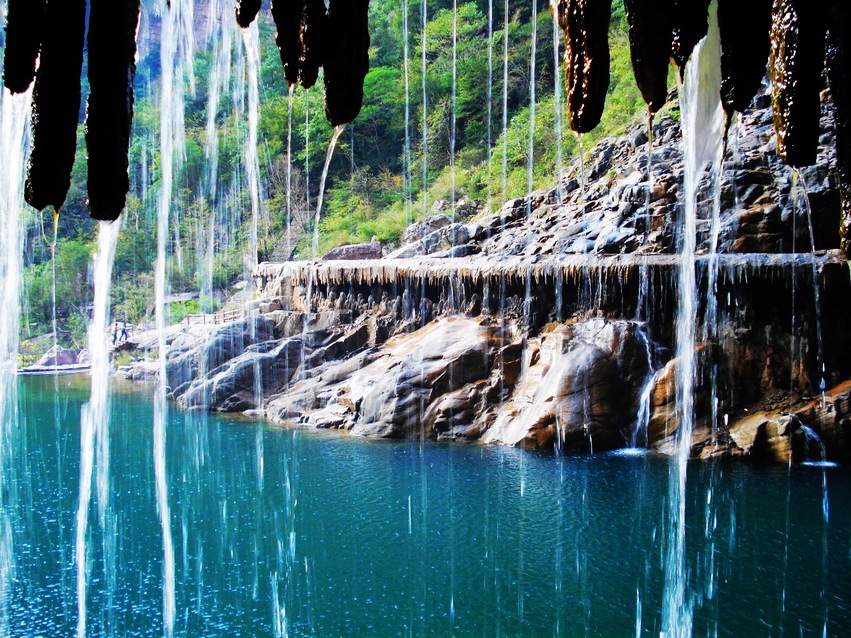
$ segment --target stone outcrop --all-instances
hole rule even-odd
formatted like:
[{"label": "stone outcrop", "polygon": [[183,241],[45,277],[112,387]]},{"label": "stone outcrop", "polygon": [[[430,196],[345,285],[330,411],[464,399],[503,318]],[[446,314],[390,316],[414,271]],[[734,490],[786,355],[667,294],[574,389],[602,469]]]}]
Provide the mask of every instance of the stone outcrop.
[{"label": "stone outcrop", "polygon": [[[678,435],[675,344],[679,257],[676,253],[682,171],[678,123],[663,114],[655,124],[651,183],[647,179],[647,137],[640,128],[621,139],[603,141],[590,152],[583,175],[577,166],[568,169],[558,187],[506,202],[499,211],[464,218],[439,212],[407,229],[402,247],[382,259],[367,259],[352,246],[336,253],[348,258],[261,265],[255,270],[257,296],[245,306],[250,319],[213,329],[188,326],[170,328],[167,373],[173,399],[186,408],[253,412],[276,422],[339,429],[361,437],[459,439],[543,449],[598,451],[637,445],[665,454],[674,452]],[[757,108],[734,127],[721,187],[716,255],[710,256],[712,183],[708,176],[701,185],[697,269],[699,307],[695,367],[697,372],[692,456],[704,458],[743,458],[762,461],[801,461],[820,435],[827,458],[851,459],[847,433],[851,412],[846,385],[851,377],[851,318],[847,311],[851,277],[834,244],[838,211],[830,110],[824,110],[819,166],[803,170],[797,185],[779,160],[766,96],[758,96]],[[151,364],[138,364],[126,372],[136,378],[150,377]],[[154,341],[139,333],[128,347],[152,347]]]},{"label": "stone outcrop", "polygon": [[357,244],[348,244],[334,248],[327,252],[322,258],[322,260],[359,260],[380,259],[382,256],[382,251],[381,244],[377,241],[373,241],[369,243]]},{"label": "stone outcrop", "polygon": [[522,375],[518,387],[509,400],[497,409],[493,425],[485,435],[483,441],[536,448],[549,448],[601,450],[623,447],[630,438],[630,431],[635,425],[640,392],[652,370],[653,360],[650,343],[637,323],[594,319],[583,322],[548,326],[541,337],[531,340],[526,349]]}]

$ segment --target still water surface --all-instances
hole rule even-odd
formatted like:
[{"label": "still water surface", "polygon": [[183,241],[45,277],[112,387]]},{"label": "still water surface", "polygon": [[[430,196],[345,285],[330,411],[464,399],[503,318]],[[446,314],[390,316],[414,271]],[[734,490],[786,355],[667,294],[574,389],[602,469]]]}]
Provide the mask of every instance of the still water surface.
[{"label": "still water surface", "polygon": [[[480,445],[364,441],[178,411],[169,414],[167,460],[176,565],[177,636],[615,636],[659,636],[669,461],[652,457],[604,455],[560,457]],[[689,473],[688,539],[691,594],[696,605],[695,636],[821,636],[827,620],[827,636],[851,636],[851,475],[846,469],[797,468],[694,464]],[[66,378],[22,378],[12,501],[15,565],[8,607],[12,636],[71,636],[76,628],[75,516],[79,489],[80,407],[89,398],[85,380]],[[162,636],[162,536],[157,512],[152,453],[152,401],[145,393],[118,388],[112,400],[110,509],[102,521],[93,502],[89,535],[88,636]],[[823,484],[827,487],[828,522],[823,509]],[[104,569],[104,556],[113,557],[115,568]]]}]

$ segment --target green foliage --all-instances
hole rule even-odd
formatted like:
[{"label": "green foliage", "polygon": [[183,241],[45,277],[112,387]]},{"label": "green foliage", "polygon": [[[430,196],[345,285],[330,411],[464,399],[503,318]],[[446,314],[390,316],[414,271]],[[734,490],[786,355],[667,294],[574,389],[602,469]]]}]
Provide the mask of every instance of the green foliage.
[{"label": "green foliage", "polygon": [[170,304],[170,309],[171,321],[175,323],[181,322],[188,315],[200,313],[199,300],[195,299],[182,301]]},{"label": "green foliage", "polygon": [[27,267],[24,274],[24,286],[27,297],[26,311],[22,315],[23,331],[25,335],[35,335],[50,331],[52,326],[55,300],[55,311],[57,320],[64,328],[69,330],[80,340],[85,333],[85,326],[92,293],[88,278],[88,270],[92,252],[92,245],[73,239],[62,239],[56,244],[55,260],[46,261]]}]

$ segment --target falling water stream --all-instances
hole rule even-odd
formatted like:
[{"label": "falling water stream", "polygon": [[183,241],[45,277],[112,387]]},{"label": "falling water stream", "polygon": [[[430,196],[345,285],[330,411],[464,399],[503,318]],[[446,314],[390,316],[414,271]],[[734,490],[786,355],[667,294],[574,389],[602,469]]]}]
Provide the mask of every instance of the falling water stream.
[{"label": "falling water stream", "polygon": [[676,464],[671,467],[667,538],[662,634],[667,638],[686,638],[692,635],[693,609],[695,601],[691,598],[686,563],[686,480],[694,423],[694,390],[697,371],[695,357],[697,313],[697,283],[695,258],[698,208],[698,189],[706,167],[717,161],[723,146],[724,117],[720,97],[720,45],[716,3],[711,3],[708,34],[696,47],[687,65],[680,100],[682,116],[685,174],[685,208],[681,233],[681,261],[676,322],[676,346],[677,352],[676,393],[678,413]]},{"label": "falling water stream", "polygon": [[563,120],[561,65],[561,32],[559,24],[559,0],[550,0],[552,19],[553,49],[553,87],[554,109],[554,131],[556,139],[556,187],[555,191],[557,204],[561,204],[564,197],[563,186]]},{"label": "falling water stream", "polygon": [[[529,110],[529,129],[528,148],[526,210],[527,220],[531,221],[534,183],[534,162],[536,115],[536,86],[537,50],[537,0],[533,0],[531,20],[532,27],[530,51]],[[531,321],[532,311],[532,283],[531,260],[527,260],[527,269],[525,277],[525,293],[523,307],[524,322],[529,325]],[[534,235],[529,240],[534,241]]]},{"label": "falling water stream", "polygon": [[76,521],[75,559],[77,574],[77,636],[81,638],[87,634],[87,593],[90,549],[88,544],[89,530],[89,512],[93,494],[92,482],[95,477],[98,518],[103,540],[103,572],[106,576],[107,600],[111,608],[117,564],[116,560],[117,524],[115,513],[110,504],[110,412],[109,379],[111,368],[108,340],[109,310],[112,269],[120,222],[99,222],[97,250],[94,257],[94,300],[93,313],[88,332],[88,340],[91,357],[91,396],[89,402],[82,407],[81,422],[79,500]]},{"label": "falling water stream", "polygon": [[164,632],[167,637],[173,636],[176,610],[175,591],[175,558],[166,463],[166,423],[168,386],[166,332],[167,252],[176,162],[182,157],[185,141],[183,107],[183,93],[185,66],[190,63],[192,52],[192,0],[172,0],[164,10],[160,54],[162,73],[160,103],[160,127],[161,179],[158,203],[157,246],[157,258],[155,268],[155,307],[159,371],[159,382],[154,398],[153,454],[158,512],[161,526],[163,559],[163,616]]},{"label": "falling water stream", "polygon": [[9,593],[15,570],[12,530],[12,519],[15,503],[13,475],[20,460],[16,456],[15,436],[18,423],[17,381],[20,303],[24,236],[21,215],[23,204],[23,178],[28,138],[26,125],[29,120],[31,97],[30,92],[13,96],[5,88],[0,95],[0,223],[0,229],[3,239],[0,243],[0,279],[3,283],[5,303],[0,304],[0,634],[9,635]]}]

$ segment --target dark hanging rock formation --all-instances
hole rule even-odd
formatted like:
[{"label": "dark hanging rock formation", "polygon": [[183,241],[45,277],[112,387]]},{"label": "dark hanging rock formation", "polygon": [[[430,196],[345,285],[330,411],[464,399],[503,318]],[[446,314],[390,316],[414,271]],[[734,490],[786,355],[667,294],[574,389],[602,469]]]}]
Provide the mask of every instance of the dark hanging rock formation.
[{"label": "dark hanging rock formation", "polygon": [[235,8],[235,13],[237,22],[241,28],[247,28],[255,19],[261,8],[261,0],[239,0]]},{"label": "dark hanging rock formation", "polygon": [[684,77],[685,67],[696,45],[706,36],[708,29],[708,11],[711,0],[674,0],[672,44],[671,53],[682,77]]},{"label": "dark hanging rock formation", "polygon": [[361,110],[363,96],[363,82],[369,68],[368,50],[370,41],[368,26],[368,0],[331,0],[324,26],[324,38],[325,48],[324,55],[325,111],[327,120],[335,126],[351,122]]},{"label": "dark hanging rock formation", "polygon": [[317,80],[319,71],[324,61],[324,47],[328,44],[323,24],[326,12],[324,0],[306,0],[300,32],[300,45],[301,49],[299,61],[299,84],[306,89],[312,87]]},{"label": "dark hanging rock formation", "polygon": [[304,4],[301,0],[272,0],[271,7],[271,13],[276,26],[276,44],[278,48],[283,69],[286,80],[291,85],[298,83],[299,73],[299,61],[302,50],[300,36]]},{"label": "dark hanging rock formation", "polygon": [[32,125],[33,141],[29,160],[25,196],[27,203],[39,210],[51,205],[57,212],[63,204],[69,189],[76,148],[76,139],[81,99],[80,81],[85,33],[86,0],[66,0],[62,2],[52,2],[48,5],[43,26],[44,35],[39,67],[33,95]]},{"label": "dark hanging rock formation", "polygon": [[564,34],[566,49],[564,59],[565,79],[567,91],[568,111],[570,128],[577,133],[587,133],[599,124],[604,109],[606,93],[608,89],[610,56],[608,44],[608,30],[611,17],[611,0],[560,0],[558,4],[558,22]]},{"label": "dark hanging rock formation", "polygon": [[13,93],[23,93],[29,88],[35,76],[35,66],[39,51],[42,22],[45,12],[46,0],[9,0],[6,21],[6,36],[4,58],[4,85]]},{"label": "dark hanging rock formation", "polygon": [[743,112],[750,106],[752,100],[759,90],[765,77],[771,45],[770,35],[772,8],[772,0],[718,0],[718,17],[722,50],[721,62],[722,76],[721,93],[723,105],[728,115],[734,111]]},{"label": "dark hanging rock formation", "polygon": [[100,220],[116,220],[122,211],[129,188],[128,156],[134,101],[133,84],[135,73],[135,37],[139,15],[139,0],[127,0],[119,3],[114,0],[91,0],[88,41],[89,61],[88,75],[91,88],[87,106],[86,137],[88,152],[88,187],[90,216]]},{"label": "dark hanging rock formation", "polygon": [[834,0],[829,25],[827,52],[827,73],[835,109],[837,162],[842,210],[840,234],[842,252],[846,259],[851,259],[851,9],[847,4],[847,0]]},{"label": "dark hanging rock formation", "polygon": [[671,50],[673,5],[673,0],[625,0],[631,57],[636,82],[651,115],[657,113],[667,101],[667,81]]},{"label": "dark hanging rock formation", "polygon": [[324,0],[274,0],[270,8],[276,25],[276,41],[287,82],[292,85],[297,83],[307,89],[314,85],[318,77],[319,68],[323,65],[324,56],[323,49],[325,34],[324,24],[326,11]]},{"label": "dark hanging rock formation", "polygon": [[782,159],[793,168],[814,164],[816,160],[821,110],[820,105],[820,93],[824,64],[826,23],[827,17],[824,5],[810,0],[774,0],[771,33],[772,42],[769,69],[773,90],[774,122],[778,137],[778,151]]}]

